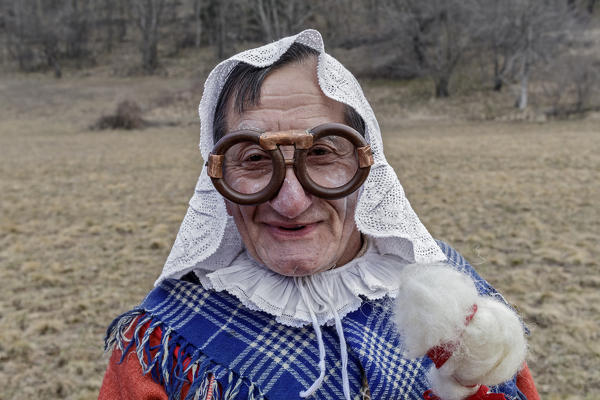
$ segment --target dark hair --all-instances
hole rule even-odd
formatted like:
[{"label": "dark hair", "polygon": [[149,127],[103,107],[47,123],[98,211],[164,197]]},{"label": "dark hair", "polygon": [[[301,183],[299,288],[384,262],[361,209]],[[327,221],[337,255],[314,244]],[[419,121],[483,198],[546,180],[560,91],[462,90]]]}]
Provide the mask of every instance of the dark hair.
[{"label": "dark hair", "polygon": [[[233,109],[238,113],[242,113],[250,106],[258,105],[260,100],[260,92],[263,82],[270,72],[289,64],[302,61],[310,57],[318,57],[319,51],[299,43],[293,43],[287,51],[272,65],[265,67],[257,67],[241,62],[236,65],[229,74],[217,102],[213,123],[213,138],[215,143],[227,133],[227,123],[226,118],[228,102],[234,97]],[[345,105],[344,110],[345,123],[356,130],[363,136],[365,135],[365,125],[363,120],[360,116],[352,107]]]}]

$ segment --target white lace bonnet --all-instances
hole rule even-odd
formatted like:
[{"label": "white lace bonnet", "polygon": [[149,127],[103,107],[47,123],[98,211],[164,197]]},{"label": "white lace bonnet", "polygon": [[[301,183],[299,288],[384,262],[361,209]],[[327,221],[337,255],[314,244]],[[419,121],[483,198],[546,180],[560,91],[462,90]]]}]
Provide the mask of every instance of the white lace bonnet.
[{"label": "white lace bonnet", "polygon": [[[203,159],[207,159],[213,145],[213,121],[217,101],[230,71],[241,61],[259,68],[269,66],[279,59],[293,43],[297,42],[317,50],[320,54],[318,58],[318,80],[323,93],[330,98],[350,106],[363,118],[366,126],[366,139],[371,145],[374,161],[370,174],[361,191],[355,215],[355,222],[360,232],[371,237],[380,254],[392,254],[400,257],[408,263],[430,263],[446,259],[436,243],[412,209],[394,170],[385,159],[380,129],[372,109],[365,97],[358,82],[350,72],[333,57],[325,53],[323,39],[318,31],[310,29],[297,34],[257,48],[244,51],[220,63],[212,70],[205,83],[204,91],[199,107],[199,113],[201,124],[200,149]],[[227,215],[224,199],[214,188],[205,167],[202,171],[176,239],[156,285],[166,278],[178,278],[194,269],[213,271],[228,266],[243,249],[243,244],[232,218]]]}]

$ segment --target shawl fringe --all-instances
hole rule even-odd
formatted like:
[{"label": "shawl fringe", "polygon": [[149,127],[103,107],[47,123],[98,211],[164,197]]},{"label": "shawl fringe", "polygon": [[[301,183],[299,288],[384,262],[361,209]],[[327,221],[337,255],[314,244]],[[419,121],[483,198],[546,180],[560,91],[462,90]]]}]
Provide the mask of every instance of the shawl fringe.
[{"label": "shawl fringe", "polygon": [[[109,326],[105,339],[105,353],[117,348],[123,353],[118,363],[122,363],[129,351],[135,346],[136,354],[144,375],[150,373],[153,380],[164,387],[169,400],[181,400],[182,390],[185,383],[189,383],[189,389],[184,400],[232,400],[237,399],[241,392],[248,391],[247,400],[264,400],[264,395],[260,390],[258,386],[228,369],[214,362],[198,350],[183,337],[160,321],[156,320],[142,308],[135,308],[116,318]],[[150,345],[150,338],[157,328],[162,330],[161,343],[157,345]]]}]

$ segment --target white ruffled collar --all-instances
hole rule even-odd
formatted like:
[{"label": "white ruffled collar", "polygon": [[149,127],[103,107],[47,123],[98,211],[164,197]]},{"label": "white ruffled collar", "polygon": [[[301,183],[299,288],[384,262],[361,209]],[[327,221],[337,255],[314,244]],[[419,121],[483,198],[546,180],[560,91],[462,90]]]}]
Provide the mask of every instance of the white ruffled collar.
[{"label": "white ruffled collar", "polygon": [[395,298],[399,287],[399,276],[406,262],[400,257],[380,254],[370,240],[366,252],[361,256],[340,267],[304,277],[289,277],[278,274],[255,261],[244,251],[228,266],[214,271],[194,270],[204,288],[228,292],[236,297],[248,308],[265,312],[276,317],[277,322],[290,326],[299,327],[312,323],[311,308],[318,325],[334,325],[336,312],[340,319],[359,308],[363,301],[362,297],[373,300],[387,296]]}]

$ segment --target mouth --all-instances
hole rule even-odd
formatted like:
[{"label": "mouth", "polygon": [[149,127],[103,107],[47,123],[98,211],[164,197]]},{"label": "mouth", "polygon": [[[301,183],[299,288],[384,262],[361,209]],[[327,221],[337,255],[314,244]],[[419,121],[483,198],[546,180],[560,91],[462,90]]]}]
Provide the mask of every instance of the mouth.
[{"label": "mouth", "polygon": [[307,235],[315,229],[318,223],[287,224],[289,223],[282,224],[275,222],[270,224],[265,224],[268,229],[273,235],[281,237],[291,237],[298,238],[302,236]]},{"label": "mouth", "polygon": [[306,228],[306,225],[299,225],[297,226],[289,227],[283,226],[279,226],[276,228],[282,229],[288,231],[298,231],[303,229]]}]

